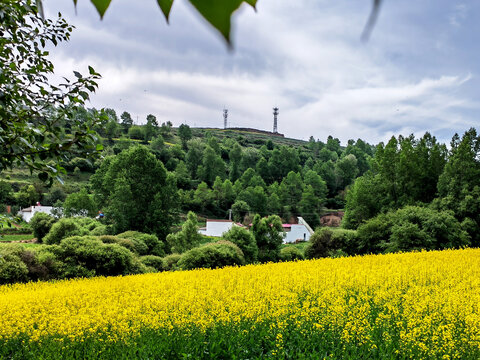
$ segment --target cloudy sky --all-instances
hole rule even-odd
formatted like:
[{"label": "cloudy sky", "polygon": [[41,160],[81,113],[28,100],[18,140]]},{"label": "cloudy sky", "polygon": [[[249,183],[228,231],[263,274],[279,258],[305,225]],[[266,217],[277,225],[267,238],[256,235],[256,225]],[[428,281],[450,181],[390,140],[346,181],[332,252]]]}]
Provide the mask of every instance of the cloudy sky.
[{"label": "cloudy sky", "polygon": [[344,141],[361,138],[372,143],[388,140],[392,135],[430,132],[447,143],[455,132],[462,133],[472,126],[480,128],[480,46],[478,42],[480,6],[478,1],[435,0],[403,1],[385,0],[376,26],[368,43],[361,42],[360,37],[371,8],[370,0],[258,0],[257,12],[245,5],[235,13],[233,35],[234,51],[229,51],[221,38],[195,11],[187,0],[175,0],[168,26],[155,0],[113,0],[102,22],[89,1],[79,0],[76,12],[71,0],[44,0],[46,15],[53,15],[60,11],[76,28],[69,43],[60,45],[51,52],[58,76],[70,75],[73,69],[85,73],[89,64],[102,74],[99,91],[92,97],[91,106],[114,108],[118,114],[127,110],[138,124],[145,122],[146,114],[153,113],[161,122],[171,120],[175,127],[183,123],[197,127],[223,127],[222,110],[224,106],[229,109],[229,127],[250,127],[271,131],[273,123],[272,106],[280,107],[278,130],[286,136],[305,140],[312,136],[323,141],[330,134]]}]

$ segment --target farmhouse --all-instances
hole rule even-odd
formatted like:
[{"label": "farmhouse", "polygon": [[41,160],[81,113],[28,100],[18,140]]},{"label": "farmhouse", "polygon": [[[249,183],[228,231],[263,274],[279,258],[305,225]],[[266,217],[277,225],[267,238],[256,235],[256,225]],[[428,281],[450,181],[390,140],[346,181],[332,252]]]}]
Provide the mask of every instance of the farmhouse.
[{"label": "farmhouse", "polygon": [[215,237],[221,237],[224,233],[229,231],[233,226],[238,226],[243,227],[243,225],[234,222],[230,220],[207,219],[205,228],[200,228],[199,233],[203,235]]},{"label": "farmhouse", "polygon": [[308,241],[313,233],[312,228],[308,224],[302,217],[298,217],[298,224],[282,224],[283,228],[285,232],[284,243],[294,243],[300,241]]},{"label": "farmhouse", "polygon": [[28,223],[37,212],[42,212],[47,214],[51,214],[53,207],[49,206],[45,206],[37,205],[36,206],[32,206],[23,209],[18,212],[17,215],[23,218],[24,221]]}]

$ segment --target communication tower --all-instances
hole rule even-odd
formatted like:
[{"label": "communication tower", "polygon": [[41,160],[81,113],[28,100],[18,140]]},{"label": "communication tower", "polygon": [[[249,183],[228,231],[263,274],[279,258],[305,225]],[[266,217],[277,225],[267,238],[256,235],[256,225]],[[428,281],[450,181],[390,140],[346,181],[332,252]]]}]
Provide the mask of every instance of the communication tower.
[{"label": "communication tower", "polygon": [[228,112],[228,109],[224,109],[223,111],[224,125],[224,129],[227,129]]},{"label": "communication tower", "polygon": [[274,107],[273,110],[274,120],[273,129],[273,133],[278,133],[277,122],[277,117],[279,113],[279,109],[278,107]]}]

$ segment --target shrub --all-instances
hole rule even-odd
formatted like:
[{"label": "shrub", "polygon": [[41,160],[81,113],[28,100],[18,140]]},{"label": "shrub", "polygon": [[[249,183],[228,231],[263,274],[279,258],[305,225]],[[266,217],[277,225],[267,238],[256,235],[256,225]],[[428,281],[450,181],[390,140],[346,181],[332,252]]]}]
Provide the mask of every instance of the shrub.
[{"label": "shrub", "polygon": [[125,248],[134,253],[138,254],[138,250],[140,247],[141,252],[144,253],[148,250],[145,244],[139,241],[138,240],[136,244],[130,239],[117,237],[117,236],[108,235],[104,235],[99,237],[99,238],[103,243],[108,244],[117,244]]},{"label": "shrub", "polygon": [[52,226],[55,222],[54,218],[48,214],[40,212],[36,212],[30,222],[30,225],[33,231],[34,237],[36,237],[38,242],[41,242],[44,237],[50,230]]},{"label": "shrub", "polygon": [[282,249],[281,248],[280,255],[280,259],[283,261],[305,260],[305,257],[301,250],[293,246],[289,246]]},{"label": "shrub", "polygon": [[[356,230],[336,229],[333,233],[333,242],[338,247],[337,252],[339,256],[352,255],[357,254],[358,251],[359,241],[358,235]],[[332,254],[329,255],[332,256]]]},{"label": "shrub", "polygon": [[140,257],[140,260],[145,266],[153,268],[158,271],[163,271],[164,269],[164,259],[161,257],[153,255],[146,255],[148,256],[144,256]]},{"label": "shrub", "polygon": [[127,231],[116,236],[122,238],[129,239],[135,244],[136,252],[140,255],[149,255],[164,256],[165,254],[164,249],[164,244],[160,241],[156,235],[148,234],[135,231]]},{"label": "shrub", "polygon": [[240,248],[234,244],[228,241],[221,241],[223,242],[209,243],[199,247],[191,249],[183,254],[178,262],[178,267],[184,270],[199,268],[218,268],[231,265],[243,265],[245,261],[243,254]]},{"label": "shrub", "polygon": [[20,257],[22,253],[24,248],[17,244],[2,244],[0,247],[0,284],[5,284],[17,282],[24,282],[28,280],[28,269],[26,265]]},{"label": "shrub", "polygon": [[105,244],[96,237],[88,236],[73,236],[62,240],[59,246],[54,248],[55,255],[65,263],[64,276],[68,278],[81,276],[86,277],[98,275],[108,276],[121,275],[125,275],[132,272],[133,268],[133,253],[118,244]]},{"label": "shrub", "polygon": [[28,269],[27,267],[18,256],[10,255],[0,257],[0,284],[7,284],[17,282],[24,282],[28,280]]},{"label": "shrub", "polygon": [[163,257],[163,269],[166,271],[170,271],[175,270],[178,268],[177,265],[182,256],[183,255],[177,254],[170,254],[170,255]]},{"label": "shrub", "polygon": [[246,229],[237,226],[233,226],[228,232],[223,235],[224,239],[228,240],[238,246],[242,251],[244,255],[246,263],[252,263],[257,261],[258,255],[258,247],[254,237],[252,233]]},{"label": "shrub", "polygon": [[310,259],[328,257],[331,252],[339,249],[339,245],[333,235],[333,231],[327,228],[322,228],[319,230],[315,231],[313,235],[310,238],[309,243],[305,249],[305,258]]},{"label": "shrub", "polygon": [[87,235],[89,231],[82,228],[75,219],[71,218],[65,218],[60,220],[53,225],[47,235],[43,239],[44,244],[58,244],[64,239],[71,236],[80,235]]},{"label": "shrub", "polygon": [[76,217],[74,218],[65,218],[61,219],[52,226],[48,234],[43,239],[44,243],[49,244],[59,244],[61,240],[71,236],[78,236],[89,235],[91,231],[100,226],[102,226],[102,224],[94,219],[88,218]]},{"label": "shrub", "polygon": [[470,237],[451,211],[438,211],[427,207],[411,206],[406,207],[380,215],[368,221],[358,228],[358,235],[361,252],[379,252],[382,250],[388,252],[418,250],[423,249],[432,250],[448,248],[456,248],[470,244]]},{"label": "shrub", "polygon": [[98,236],[107,235],[108,233],[108,227],[105,225],[99,225],[90,232],[90,235],[94,236]]},{"label": "shrub", "polygon": [[170,247],[172,252],[182,253],[194,247],[199,245],[202,237],[198,232],[197,215],[196,217],[195,213],[190,211],[187,215],[187,219],[183,225],[181,230],[177,233],[168,235],[166,240]]}]

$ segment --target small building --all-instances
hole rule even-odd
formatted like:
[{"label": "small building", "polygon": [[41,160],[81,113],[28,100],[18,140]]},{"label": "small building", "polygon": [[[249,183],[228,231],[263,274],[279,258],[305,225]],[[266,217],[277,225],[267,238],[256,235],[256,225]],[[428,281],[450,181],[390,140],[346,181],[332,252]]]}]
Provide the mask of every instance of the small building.
[{"label": "small building", "polygon": [[21,210],[16,214],[21,217],[22,217],[23,220],[28,223],[37,212],[40,212],[45,213],[51,215],[51,214],[53,207],[51,206],[44,206],[39,205],[35,206],[31,206],[27,208],[25,208]]},{"label": "small building", "polygon": [[243,227],[243,225],[234,222],[230,220],[207,219],[205,228],[200,228],[199,233],[203,235],[215,237],[221,237],[224,233],[229,231],[233,226],[238,226]]},{"label": "small building", "polygon": [[301,241],[308,241],[313,233],[313,231],[306,221],[302,217],[298,217],[298,224],[282,224],[283,228],[285,232],[284,243],[293,243]]}]

